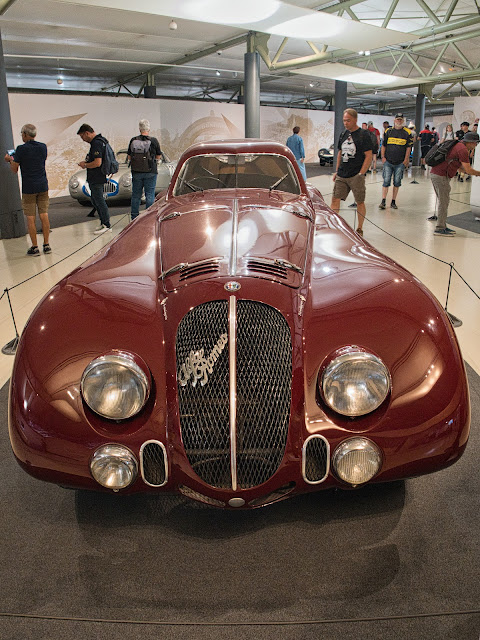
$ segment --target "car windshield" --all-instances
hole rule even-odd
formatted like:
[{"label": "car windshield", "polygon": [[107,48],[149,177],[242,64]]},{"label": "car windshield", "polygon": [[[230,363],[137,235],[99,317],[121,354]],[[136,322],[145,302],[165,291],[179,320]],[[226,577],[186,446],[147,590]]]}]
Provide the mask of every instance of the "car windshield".
[{"label": "car windshield", "polygon": [[117,151],[116,156],[117,160],[120,164],[124,164],[127,163],[127,150],[122,150],[124,149]]},{"label": "car windshield", "polygon": [[235,188],[248,188],[277,190],[300,195],[301,189],[295,171],[289,159],[281,155],[269,154],[228,154],[215,155],[195,155],[187,160],[181,170],[174,189],[174,195],[177,196],[199,191],[214,189]]}]

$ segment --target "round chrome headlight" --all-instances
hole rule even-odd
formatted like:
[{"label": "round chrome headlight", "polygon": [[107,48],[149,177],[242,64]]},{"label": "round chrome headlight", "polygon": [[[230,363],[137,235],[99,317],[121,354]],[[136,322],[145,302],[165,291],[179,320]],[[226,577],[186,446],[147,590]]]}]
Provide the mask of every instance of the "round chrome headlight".
[{"label": "round chrome headlight", "polygon": [[390,388],[390,376],[387,368],[381,360],[375,355],[358,350],[346,352],[333,359],[326,367],[321,377],[320,390],[325,401],[335,412],[351,417],[360,416],[370,413],[380,406],[388,395]]},{"label": "round chrome headlight", "polygon": [[69,183],[69,187],[73,189],[74,189],[78,188],[79,184],[79,181],[77,177],[75,176],[74,176],[70,178]]},{"label": "round chrome headlight", "polygon": [[356,437],[345,441],[337,447],[332,457],[332,465],[335,472],[341,480],[353,486],[357,486],[366,482],[373,478],[379,472],[382,462],[382,455],[378,446],[373,442],[366,438]]},{"label": "round chrome headlight", "polygon": [[120,186],[127,188],[131,186],[132,184],[132,175],[128,173],[126,173],[119,179]]},{"label": "round chrome headlight", "polygon": [[144,407],[150,392],[150,379],[146,365],[142,368],[131,354],[120,352],[116,354],[104,355],[90,362],[83,374],[81,382],[81,390],[83,398],[91,410],[103,417],[114,420],[125,420],[135,415]]},{"label": "round chrome headlight", "polygon": [[137,476],[138,468],[137,460],[134,455],[128,448],[118,445],[112,444],[108,444],[97,449],[93,455],[90,462],[90,470],[94,479],[102,486],[116,491],[127,487],[134,482]]}]

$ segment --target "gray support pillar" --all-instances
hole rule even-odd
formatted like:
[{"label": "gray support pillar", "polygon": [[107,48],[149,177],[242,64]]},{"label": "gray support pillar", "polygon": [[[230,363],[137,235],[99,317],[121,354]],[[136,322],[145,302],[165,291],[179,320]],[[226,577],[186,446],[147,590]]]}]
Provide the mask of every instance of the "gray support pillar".
[{"label": "gray support pillar", "polygon": [[147,79],[146,84],[144,88],[144,97],[148,99],[155,99],[156,97],[156,93],[155,78],[154,74],[150,73],[147,73]]},{"label": "gray support pillar", "polygon": [[[426,100],[425,95],[422,91],[423,87],[419,85],[419,92],[416,97],[415,125],[417,134],[417,137],[421,130],[422,131],[424,127],[425,117],[425,102]],[[414,166],[419,166],[420,162],[421,152],[420,139],[418,139],[414,145],[413,157],[412,164]]]},{"label": "gray support pillar", "polygon": [[0,237],[5,239],[24,236],[26,232],[25,222],[17,176],[12,173],[8,164],[3,159],[6,152],[14,147],[9,103],[2,43],[0,31]]},{"label": "gray support pillar", "polygon": [[333,168],[336,169],[337,145],[341,134],[345,128],[343,124],[343,114],[347,106],[347,82],[336,80],[335,83],[335,109],[334,132],[334,163]]},{"label": "gray support pillar", "polygon": [[245,79],[244,86],[245,138],[260,138],[260,71],[259,54],[256,52],[247,52],[244,57],[244,63]]}]

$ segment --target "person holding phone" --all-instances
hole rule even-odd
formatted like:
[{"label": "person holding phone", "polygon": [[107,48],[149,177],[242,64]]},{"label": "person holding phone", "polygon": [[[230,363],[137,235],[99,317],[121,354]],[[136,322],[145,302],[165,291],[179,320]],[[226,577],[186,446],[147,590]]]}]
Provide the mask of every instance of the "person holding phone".
[{"label": "person holding phone", "polygon": [[27,124],[22,127],[21,132],[23,143],[14,150],[9,150],[3,159],[10,164],[11,171],[16,174],[20,168],[22,180],[22,206],[27,219],[28,232],[32,243],[31,248],[27,251],[27,255],[39,257],[40,253],[37,241],[36,225],[35,221],[37,210],[41,221],[43,236],[43,250],[45,254],[51,253],[49,242],[50,225],[48,215],[49,200],[48,183],[45,167],[45,163],[47,156],[47,148],[45,144],[35,140],[37,129],[33,124]]}]

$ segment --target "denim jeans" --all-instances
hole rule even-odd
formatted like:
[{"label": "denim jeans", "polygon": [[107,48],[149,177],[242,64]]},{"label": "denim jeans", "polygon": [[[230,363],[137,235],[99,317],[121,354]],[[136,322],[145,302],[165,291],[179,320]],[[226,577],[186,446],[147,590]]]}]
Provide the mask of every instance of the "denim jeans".
[{"label": "denim jeans", "polygon": [[132,220],[139,215],[140,202],[143,190],[145,193],[146,204],[144,208],[148,209],[153,203],[155,199],[155,190],[157,177],[157,173],[132,172],[132,187],[131,210],[131,218]]},{"label": "denim jeans", "polygon": [[104,197],[104,183],[96,184],[89,184],[91,195],[91,200],[93,205],[98,212],[101,223],[107,227],[110,227],[110,219],[108,207],[106,201]]},{"label": "denim jeans", "polygon": [[400,187],[405,169],[405,165],[401,163],[397,165],[394,165],[387,161],[384,162],[383,169],[383,187],[389,187],[391,183],[392,176],[393,174],[393,183],[394,187]]},{"label": "denim jeans", "polygon": [[305,181],[307,180],[305,164],[304,162],[299,162],[301,161],[297,159],[297,164],[303,177]]}]

